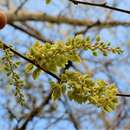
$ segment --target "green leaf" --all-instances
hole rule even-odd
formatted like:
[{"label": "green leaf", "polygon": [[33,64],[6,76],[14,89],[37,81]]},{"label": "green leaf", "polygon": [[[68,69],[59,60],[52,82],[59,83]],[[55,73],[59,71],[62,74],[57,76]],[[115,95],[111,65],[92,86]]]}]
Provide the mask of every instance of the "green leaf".
[{"label": "green leaf", "polygon": [[56,100],[61,96],[62,92],[62,88],[60,87],[55,87],[53,90],[52,95],[52,99],[55,101]]},{"label": "green leaf", "polygon": [[0,43],[0,49],[3,49],[3,44],[1,40]]},{"label": "green leaf", "polygon": [[104,107],[104,111],[109,112],[113,111],[112,110],[112,108],[110,108],[110,105],[109,107],[108,105]]},{"label": "green leaf", "polygon": [[18,61],[15,63],[15,67],[18,68],[21,63],[22,62]]},{"label": "green leaf", "polygon": [[50,4],[52,0],[46,0],[46,2],[45,0],[46,4]]},{"label": "green leaf", "polygon": [[91,54],[93,54],[93,56],[97,56],[97,52],[95,51]]},{"label": "green leaf", "polygon": [[87,43],[88,42],[90,42],[90,37],[88,35],[86,38]]},{"label": "green leaf", "polygon": [[110,46],[111,44],[111,42],[109,42],[108,41],[107,46]]},{"label": "green leaf", "polygon": [[34,70],[32,75],[34,80],[35,80],[39,77],[41,70],[38,68]]},{"label": "green leaf", "polygon": [[25,66],[25,72],[27,73],[31,72],[33,68],[33,64],[29,63]]},{"label": "green leaf", "polygon": [[81,61],[79,56],[75,54],[74,54],[70,56],[70,58],[72,61],[79,62]]},{"label": "green leaf", "polygon": [[51,80],[52,81],[49,81],[51,86],[52,94],[51,96],[54,101],[56,100],[61,96],[62,92],[62,88],[61,84],[57,83],[55,83],[55,82]]},{"label": "green leaf", "polygon": [[108,56],[107,52],[103,52],[103,54],[104,56]]},{"label": "green leaf", "polygon": [[96,40],[98,43],[101,39],[99,35],[96,36]]},{"label": "green leaf", "polygon": [[19,66],[21,63],[20,61],[17,61],[15,64]]}]

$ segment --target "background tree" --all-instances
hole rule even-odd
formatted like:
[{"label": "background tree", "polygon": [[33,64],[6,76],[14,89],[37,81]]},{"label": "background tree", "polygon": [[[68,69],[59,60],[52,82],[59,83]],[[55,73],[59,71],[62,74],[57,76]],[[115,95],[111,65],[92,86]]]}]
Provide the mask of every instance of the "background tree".
[{"label": "background tree", "polygon": [[[130,23],[129,19],[130,13],[129,9],[130,5],[127,0],[121,1],[115,0],[111,1],[99,0],[101,1],[91,0],[87,1],[69,0],[37,0],[36,2],[33,0],[1,0],[0,5],[1,13],[5,12],[5,16],[7,16],[7,25],[0,31],[1,47],[4,51],[1,51],[1,70],[0,79],[1,84],[0,91],[0,98],[1,100],[0,105],[1,109],[0,114],[0,130],[4,129],[8,130],[12,129],[19,130],[60,129],[66,129],[70,130],[77,129],[130,129],[129,118],[130,118],[129,109],[130,105],[129,98],[129,70],[129,27]],[[79,73],[77,75],[82,78],[81,74],[87,74],[95,79],[101,79],[106,81],[110,84],[115,83],[118,89],[117,97],[119,97],[119,103],[116,109],[112,112],[104,112],[104,109],[96,107],[93,102],[90,104],[86,103],[82,104],[72,101],[64,94],[61,97],[59,89],[55,89],[55,95],[53,90],[50,84],[53,86],[57,85],[56,80],[60,81],[64,75],[60,77],[60,75],[64,74],[66,70],[72,70]],[[55,73],[53,73],[54,69],[54,64],[46,67],[41,66],[37,63],[41,61],[35,57],[38,62],[32,62],[30,48],[34,49],[34,53],[38,52],[42,48],[50,46],[56,48],[66,49],[66,46],[55,46],[57,45],[56,41],[59,40],[66,42],[68,38],[72,37],[75,41],[74,43],[84,43],[84,39],[93,43],[102,41],[96,35],[100,35],[102,40],[107,47],[105,45],[105,49],[120,54],[110,54],[106,57],[107,53],[103,51],[101,46],[101,53],[94,49],[96,44],[92,44],[89,51],[84,51],[84,48],[77,47],[76,45],[70,45],[73,47],[78,48],[78,53],[80,57],[80,65],[72,61],[77,61],[77,55],[73,58],[68,59],[68,63]],[[32,66],[26,63],[32,63],[39,69],[30,73],[26,73],[25,70],[30,71]],[[37,80],[34,80],[40,72],[39,68],[47,73],[41,73]],[[53,99],[60,96],[55,102],[51,98],[53,94]],[[72,76],[68,76],[67,81],[72,79]],[[0,12],[0,23],[1,25],[2,18]],[[121,51],[119,47],[125,52],[120,55]],[[82,98],[76,96],[76,101]],[[110,41],[112,45],[105,44]],[[45,64],[49,63],[48,57]],[[35,41],[41,41],[40,45]],[[55,61],[58,63],[59,56]],[[48,46],[47,42],[53,44]],[[117,51],[112,51],[114,47]],[[68,42],[69,46],[72,42]],[[67,57],[71,55],[67,53]],[[50,60],[54,60],[51,56]],[[110,91],[109,94],[114,95]],[[106,104],[110,102],[105,101]],[[21,65],[18,61],[21,61]],[[25,80],[25,83],[21,82]],[[28,53],[28,55],[24,55]]]}]

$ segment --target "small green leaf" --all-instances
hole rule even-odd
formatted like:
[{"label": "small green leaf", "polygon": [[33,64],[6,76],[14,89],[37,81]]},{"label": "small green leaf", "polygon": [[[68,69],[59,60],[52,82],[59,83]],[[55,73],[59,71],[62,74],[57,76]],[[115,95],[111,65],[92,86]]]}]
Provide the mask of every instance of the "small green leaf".
[{"label": "small green leaf", "polygon": [[104,111],[109,112],[113,111],[112,110],[112,108],[110,108],[110,105],[109,107],[108,105],[104,107]]},{"label": "small green leaf", "polygon": [[98,43],[101,39],[99,35],[97,37],[96,35],[96,40]]},{"label": "small green leaf", "polygon": [[62,93],[62,89],[60,85],[55,85],[57,86],[53,89],[52,98],[53,100],[57,100],[61,95]]},{"label": "small green leaf", "polygon": [[104,56],[108,56],[107,52],[104,52],[103,54]]},{"label": "small green leaf", "polygon": [[45,0],[46,4],[50,4],[52,0],[46,0],[46,2]]},{"label": "small green leaf", "polygon": [[51,80],[50,82],[49,80],[51,87],[52,93],[51,97],[53,98],[51,99],[55,101],[56,100],[61,96],[62,92],[62,88],[61,84],[57,83],[55,83],[55,82]]},{"label": "small green leaf", "polygon": [[27,73],[31,72],[33,68],[33,64],[29,63],[25,66],[25,72]]},{"label": "small green leaf", "polygon": [[3,49],[3,44],[1,40],[0,43],[0,49]]},{"label": "small green leaf", "polygon": [[41,70],[38,68],[34,70],[32,75],[34,80],[35,80],[39,77]]},{"label": "small green leaf", "polygon": [[93,56],[97,56],[97,52],[95,51],[91,54],[93,54]]},{"label": "small green leaf", "polygon": [[53,89],[52,95],[52,99],[55,101],[56,100],[61,96],[62,92],[62,88],[61,87],[57,87]]},{"label": "small green leaf", "polygon": [[78,54],[72,54],[74,55],[70,55],[69,57],[72,61],[79,62],[81,61],[80,56],[76,55]]},{"label": "small green leaf", "polygon": [[109,42],[108,41],[107,46],[110,46],[111,44],[111,42]]},{"label": "small green leaf", "polygon": [[15,64],[19,66],[21,63],[20,61],[17,61]]},{"label": "small green leaf", "polygon": [[87,43],[88,42],[90,42],[90,37],[88,35],[86,38]]},{"label": "small green leaf", "polygon": [[21,63],[22,62],[18,61],[15,63],[15,67],[18,68]]}]

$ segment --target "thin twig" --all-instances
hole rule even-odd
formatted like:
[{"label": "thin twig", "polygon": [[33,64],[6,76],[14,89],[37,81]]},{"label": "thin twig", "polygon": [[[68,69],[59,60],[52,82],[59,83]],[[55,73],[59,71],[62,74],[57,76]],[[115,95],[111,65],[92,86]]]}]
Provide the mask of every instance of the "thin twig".
[{"label": "thin twig", "polygon": [[27,118],[20,128],[15,128],[15,130],[25,130],[28,123],[30,121],[37,115],[41,112],[42,108],[46,106],[49,102],[51,98],[52,92],[51,90],[49,94],[41,104],[42,105],[40,105],[32,110],[28,116],[27,117]]},{"label": "thin twig", "polygon": [[116,96],[129,97],[130,97],[130,94],[128,94],[118,93]]},{"label": "thin twig", "polygon": [[25,4],[28,0],[24,0],[17,8],[14,13],[17,14],[19,11]]},{"label": "thin twig", "polygon": [[71,2],[75,4],[76,5],[80,4],[85,5],[95,6],[105,8],[116,11],[124,13],[130,14],[130,11],[128,10],[123,9],[114,7],[107,5],[107,3],[101,3],[103,4],[95,3],[87,2],[75,0],[68,0]]},{"label": "thin twig", "polygon": [[76,117],[75,116],[75,115],[72,110],[68,102],[67,103],[67,99],[64,94],[64,99],[66,100],[62,101],[64,100],[60,100],[64,106],[66,110],[67,114],[68,113],[70,121],[72,122],[75,129],[78,130],[80,129],[80,123]]},{"label": "thin twig", "polygon": [[80,20],[80,19],[71,18],[63,16],[53,16],[46,13],[40,12],[32,12],[27,10],[26,12],[23,11],[19,11],[19,13],[17,15],[11,12],[6,12],[6,13],[8,20],[8,24],[11,24],[15,22],[22,22],[20,23],[28,21],[43,22],[47,22],[55,24],[67,24],[73,26],[97,26],[101,28],[105,27],[107,28],[119,26],[124,26],[128,27],[130,26],[130,22],[128,21],[120,21],[116,20],[104,21],[95,21],[88,19],[84,19]]},{"label": "thin twig", "polygon": [[47,42],[52,43],[52,41],[48,39],[46,39],[41,35],[39,33],[39,35],[34,32],[34,31],[27,29],[26,28],[12,23],[13,24],[9,24],[16,29],[21,31],[29,35],[29,36],[33,36],[32,37],[37,39],[38,40],[42,42]]}]

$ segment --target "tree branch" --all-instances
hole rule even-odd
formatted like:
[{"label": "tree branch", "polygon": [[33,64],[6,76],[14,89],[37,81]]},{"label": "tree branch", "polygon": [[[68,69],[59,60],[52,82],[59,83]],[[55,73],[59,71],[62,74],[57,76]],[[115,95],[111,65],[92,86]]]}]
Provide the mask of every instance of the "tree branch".
[{"label": "tree branch", "polygon": [[128,14],[130,14],[130,11],[128,10],[126,10],[114,7],[107,5],[107,3],[97,4],[99,3],[93,3],[81,1],[75,0],[68,0],[71,2],[75,4],[76,5],[80,4],[85,5],[95,6],[105,8],[116,11]]},{"label": "tree branch", "polygon": [[17,14],[22,8],[26,3],[27,2],[29,1],[27,0],[25,0],[22,2],[21,3],[17,8],[14,13]]},{"label": "tree branch", "polygon": [[64,100],[60,100],[64,106],[66,110],[66,111],[68,114],[70,120],[73,124],[73,126],[74,126],[76,130],[79,130],[80,128],[80,124],[78,120],[75,116],[68,102],[67,101],[67,97],[66,99],[65,94],[64,96],[65,100],[63,101]]},{"label": "tree branch", "polygon": [[9,24],[16,29],[21,31],[27,34],[32,37],[37,39],[38,40],[42,42],[47,42],[52,43],[52,41],[48,39],[47,39],[40,34],[41,33],[38,34],[33,31],[35,30],[30,29],[32,30],[25,28],[25,27],[14,24]]},{"label": "tree branch", "polygon": [[40,113],[43,108],[44,107],[48,104],[51,98],[52,92],[52,90],[49,94],[41,104],[42,105],[40,105],[37,107],[36,107],[30,112],[22,126],[19,128],[15,128],[15,130],[25,130],[28,123],[30,121],[37,115]]},{"label": "tree branch", "polygon": [[27,12],[21,11],[20,10],[18,14],[14,14],[13,12],[7,12],[6,14],[8,18],[8,24],[11,24],[15,22],[19,22],[34,21],[47,22],[57,24],[68,24],[74,26],[91,26],[95,25],[94,26],[102,27],[106,27],[123,26],[130,26],[130,22],[125,22],[113,20],[109,21],[95,21],[84,19],[80,20],[78,19],[70,18],[63,16],[52,16],[45,13],[38,12],[38,13],[31,12],[25,11]]}]

